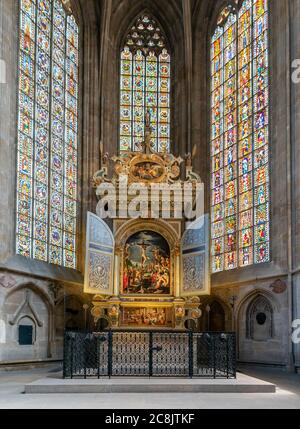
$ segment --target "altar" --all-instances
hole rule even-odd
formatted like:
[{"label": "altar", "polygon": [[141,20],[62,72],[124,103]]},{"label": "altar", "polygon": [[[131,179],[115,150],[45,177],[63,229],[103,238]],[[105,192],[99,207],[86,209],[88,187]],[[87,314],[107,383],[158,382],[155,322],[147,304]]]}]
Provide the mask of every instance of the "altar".
[{"label": "altar", "polygon": [[141,145],[140,152],[126,152],[110,159],[106,153],[102,157],[102,169],[93,176],[93,184],[98,200],[96,213],[87,213],[86,258],[84,292],[93,295],[91,312],[97,329],[93,332],[66,332],[64,343],[64,378],[145,377],[236,378],[236,346],[234,333],[197,332],[197,322],[202,315],[201,296],[210,295],[209,248],[209,221],[204,212],[204,186],[199,176],[192,169],[192,154],[188,154],[184,160],[169,153],[157,153],[152,150],[150,117],[145,120],[145,140]]},{"label": "altar", "polygon": [[126,152],[109,159],[108,154],[102,154],[102,168],[93,176],[93,185],[99,202],[95,213],[88,213],[87,222],[85,279],[84,292],[93,295],[92,315],[96,324],[99,320],[108,329],[185,329],[202,316],[200,296],[210,294],[209,254],[209,235],[208,220],[203,211],[203,196],[204,186],[199,176],[193,171],[191,154],[186,155],[185,160],[170,153],[157,153],[152,149],[150,117],[145,119],[145,141],[141,143],[140,152]]}]

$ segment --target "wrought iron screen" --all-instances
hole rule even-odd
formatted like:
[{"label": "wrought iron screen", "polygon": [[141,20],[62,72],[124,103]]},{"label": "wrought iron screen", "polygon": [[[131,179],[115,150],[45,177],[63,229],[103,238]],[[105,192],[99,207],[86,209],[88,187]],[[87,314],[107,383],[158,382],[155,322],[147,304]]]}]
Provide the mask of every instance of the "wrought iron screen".
[{"label": "wrought iron screen", "polygon": [[234,333],[215,333],[211,332],[199,333],[188,331],[108,331],[109,332],[91,333],[65,332],[63,378],[110,377],[114,376],[157,377],[179,377],[228,378],[236,378],[236,338]]}]

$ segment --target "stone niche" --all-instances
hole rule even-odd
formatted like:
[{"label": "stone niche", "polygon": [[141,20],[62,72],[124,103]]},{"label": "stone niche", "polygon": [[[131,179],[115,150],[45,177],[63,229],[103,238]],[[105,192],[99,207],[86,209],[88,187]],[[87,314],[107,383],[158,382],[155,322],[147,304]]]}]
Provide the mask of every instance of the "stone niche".
[{"label": "stone niche", "polygon": [[1,321],[5,331],[1,333],[0,356],[2,361],[8,361],[37,360],[49,358],[49,343],[50,337],[49,328],[50,319],[49,308],[43,296],[31,288],[25,287],[11,291],[6,297],[3,307],[4,320]]}]

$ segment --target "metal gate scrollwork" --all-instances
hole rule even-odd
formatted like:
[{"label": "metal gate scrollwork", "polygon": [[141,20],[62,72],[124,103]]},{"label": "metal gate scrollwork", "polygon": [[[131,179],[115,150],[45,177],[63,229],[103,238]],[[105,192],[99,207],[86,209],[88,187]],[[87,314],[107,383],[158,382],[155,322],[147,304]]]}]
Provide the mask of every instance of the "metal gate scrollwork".
[{"label": "metal gate scrollwork", "polygon": [[66,331],[64,341],[64,351],[63,374],[64,378],[76,378],[124,376],[147,377],[171,377],[236,378],[236,338],[234,333],[220,333],[210,332],[196,333],[189,331],[113,331],[94,333],[83,333]]}]

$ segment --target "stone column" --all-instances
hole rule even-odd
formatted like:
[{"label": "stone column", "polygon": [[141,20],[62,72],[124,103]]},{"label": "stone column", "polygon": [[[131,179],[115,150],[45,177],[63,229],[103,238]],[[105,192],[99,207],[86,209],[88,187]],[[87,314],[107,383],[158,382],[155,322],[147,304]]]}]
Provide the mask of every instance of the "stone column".
[{"label": "stone column", "polygon": [[[290,0],[290,36],[291,50],[290,54],[291,66],[291,152],[291,170],[290,174],[291,188],[291,263],[291,281],[293,292],[291,303],[293,307],[292,312],[292,321],[300,320],[300,214],[300,146],[299,142],[300,136],[300,42],[300,32],[299,28],[300,16],[300,0]],[[294,344],[293,348],[296,370],[300,373],[300,344]]]},{"label": "stone column", "polygon": [[179,248],[175,250],[174,257],[174,296],[176,297],[180,297],[181,277],[180,262],[181,264],[180,257],[180,250]]},{"label": "stone column", "polygon": [[121,283],[122,279],[120,279],[120,255],[116,250],[114,258],[114,290],[113,295],[115,296],[119,296],[120,292]]}]

